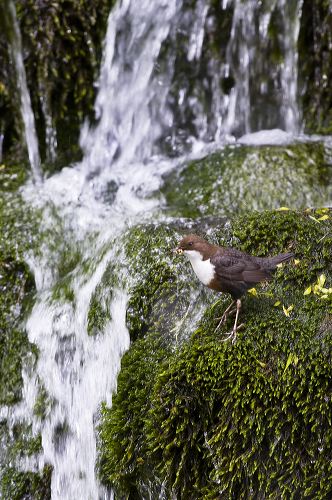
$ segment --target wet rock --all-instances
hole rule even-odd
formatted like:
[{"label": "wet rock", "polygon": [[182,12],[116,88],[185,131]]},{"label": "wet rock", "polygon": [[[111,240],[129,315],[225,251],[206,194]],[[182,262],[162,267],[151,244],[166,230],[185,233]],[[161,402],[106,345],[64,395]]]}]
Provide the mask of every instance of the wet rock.
[{"label": "wet rock", "polygon": [[320,143],[304,143],[286,146],[261,146],[257,147],[245,146],[229,146],[202,159],[187,164],[179,171],[174,172],[166,179],[163,191],[170,211],[177,216],[194,217],[213,215],[223,216],[238,213],[246,213],[251,210],[261,210],[272,209],[284,206],[296,209],[314,206],[323,206],[331,200],[331,187],[332,169],[329,150]]}]

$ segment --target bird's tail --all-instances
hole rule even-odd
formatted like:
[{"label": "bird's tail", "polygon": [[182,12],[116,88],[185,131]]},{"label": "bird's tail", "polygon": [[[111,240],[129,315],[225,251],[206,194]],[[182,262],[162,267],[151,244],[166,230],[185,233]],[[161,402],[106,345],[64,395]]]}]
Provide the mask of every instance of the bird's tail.
[{"label": "bird's tail", "polygon": [[289,253],[284,253],[276,255],[277,256],[271,257],[269,259],[269,266],[271,270],[275,269],[277,265],[287,261],[294,257],[294,254],[291,252],[287,252]]}]

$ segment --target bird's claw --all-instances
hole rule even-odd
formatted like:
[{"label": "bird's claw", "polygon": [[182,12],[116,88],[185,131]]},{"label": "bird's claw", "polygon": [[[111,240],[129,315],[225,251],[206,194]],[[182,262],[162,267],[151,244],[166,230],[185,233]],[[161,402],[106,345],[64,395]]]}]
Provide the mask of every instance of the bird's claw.
[{"label": "bird's claw", "polygon": [[225,342],[231,339],[231,341],[233,345],[236,341],[237,336],[237,332],[245,326],[245,325],[246,324],[242,323],[231,331],[232,332],[227,333],[225,338],[220,341]]},{"label": "bird's claw", "polygon": [[222,325],[225,323],[228,317],[236,313],[236,308],[228,312],[226,312],[224,313],[221,318],[216,318],[217,321],[219,321],[217,327],[215,329],[216,332],[220,327]]}]

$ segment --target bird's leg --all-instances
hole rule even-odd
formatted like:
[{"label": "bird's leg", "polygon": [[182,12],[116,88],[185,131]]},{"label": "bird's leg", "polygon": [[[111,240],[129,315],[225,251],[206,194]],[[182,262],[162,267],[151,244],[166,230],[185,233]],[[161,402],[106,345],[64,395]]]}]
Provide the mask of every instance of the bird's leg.
[{"label": "bird's leg", "polygon": [[234,300],[227,308],[222,315],[222,317],[221,318],[217,318],[220,320],[215,330],[215,331],[218,330],[221,325],[226,321],[228,316],[234,312],[235,312],[235,308],[232,312],[231,310],[236,301]]},{"label": "bird's leg", "polygon": [[242,324],[238,326],[237,325],[239,314],[241,307],[241,301],[242,300],[238,299],[236,301],[236,313],[234,325],[232,330],[223,341],[228,341],[226,340],[232,339],[232,343],[234,343],[236,340],[237,331],[242,328],[243,328],[244,324]]}]

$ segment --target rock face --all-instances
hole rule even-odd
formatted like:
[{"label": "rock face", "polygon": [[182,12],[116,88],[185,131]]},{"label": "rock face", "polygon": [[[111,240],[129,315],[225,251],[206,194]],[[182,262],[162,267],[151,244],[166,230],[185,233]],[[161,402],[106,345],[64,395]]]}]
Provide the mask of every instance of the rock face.
[{"label": "rock face", "polygon": [[[108,14],[115,0],[100,0],[93,2],[72,0],[54,2],[46,7],[42,0],[34,1],[15,1],[24,47],[24,61],[37,127],[42,158],[50,158],[49,131],[54,129],[60,156],[59,161],[62,165],[80,155],[78,144],[79,129],[85,118],[93,118],[93,107],[95,95],[94,83],[97,77]],[[187,10],[183,16],[183,25],[175,36],[177,48],[176,58],[170,53],[176,67],[177,79],[170,97],[170,102],[179,99],[178,89],[184,89],[186,99],[206,109],[217,105],[213,96],[215,89],[220,88],[225,96],[230,96],[241,67],[228,67],[229,74],[218,74],[230,48],[234,51],[239,50],[234,44],[229,48],[229,41],[233,23],[234,5],[211,1],[207,2],[207,14],[201,61],[194,65],[192,57],[188,59],[188,19]],[[299,69],[298,98],[302,112],[305,131],[312,133],[331,133],[331,109],[332,95],[329,83],[331,79],[331,60],[330,39],[331,13],[329,0],[304,0],[300,22],[300,33],[298,47],[298,65]],[[276,89],[273,80],[277,80],[278,68],[284,64],[280,31],[284,24],[278,8],[275,4],[270,6],[258,5],[254,13],[257,26],[263,18],[269,18],[269,24],[261,27],[267,31],[265,40],[260,42],[256,48],[262,56],[250,78],[250,98],[252,109],[252,130],[275,127],[275,109]],[[11,157],[21,157],[25,154],[19,140],[21,124],[19,118],[15,76],[8,52],[9,30],[3,24],[5,18],[4,10],[8,9],[9,0],[4,0],[0,6],[0,21],[2,30],[0,40],[0,128],[4,138],[4,153]],[[181,134],[187,134],[187,123],[195,124],[195,118],[189,105],[184,112],[177,110],[176,120]],[[263,106],[269,110],[263,124],[258,122]],[[186,9],[195,11],[197,1],[187,4]],[[206,133],[213,137],[216,127]],[[167,141],[172,142],[171,130]]]},{"label": "rock face", "polygon": [[[291,248],[297,259],[278,270],[273,281],[245,297],[241,319],[247,324],[235,344],[221,342],[231,323],[215,333],[216,318],[230,299],[223,295],[217,296],[207,293],[214,301],[207,300],[205,312],[194,328],[189,340],[181,332],[181,316],[184,308],[176,308],[176,301],[188,300],[188,282],[198,290],[202,287],[194,278],[188,262],[165,258],[165,249],[173,245],[185,227],[154,228],[142,227],[127,235],[128,243],[136,249],[136,262],[148,263],[148,272],[133,293],[127,321],[135,342],[124,356],[112,409],[104,408],[100,432],[101,442],[99,467],[103,482],[114,486],[119,495],[143,495],[152,484],[156,495],[162,483],[166,497],[191,498],[224,498],[257,495],[282,497],[291,494],[325,497],[329,492],[330,434],[331,357],[332,335],[331,213],[325,209],[314,211],[268,211],[235,217],[226,226],[217,219],[209,222],[209,238],[222,244],[232,245],[257,255],[273,254]],[[203,234],[207,227],[197,225],[195,230]],[[130,269],[135,269],[135,263],[129,258]],[[160,314],[148,314],[155,309]]]},{"label": "rock face", "polygon": [[302,208],[325,205],[331,198],[331,187],[332,169],[329,149],[320,143],[310,143],[285,146],[230,146],[207,157],[185,165],[181,171],[173,173],[166,179],[164,191],[167,203],[175,215],[194,217],[210,215],[230,215],[236,213],[246,213],[251,210],[259,210],[272,209],[284,206],[295,208]]}]

